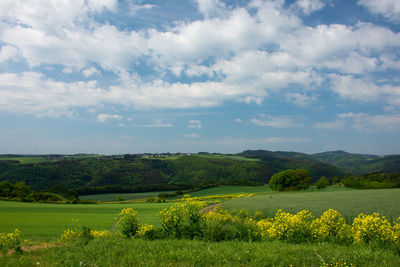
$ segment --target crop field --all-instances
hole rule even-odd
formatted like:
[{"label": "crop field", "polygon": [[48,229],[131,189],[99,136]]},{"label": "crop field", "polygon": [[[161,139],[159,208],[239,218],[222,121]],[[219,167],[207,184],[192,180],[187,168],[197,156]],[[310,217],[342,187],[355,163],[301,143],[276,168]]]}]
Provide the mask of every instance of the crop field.
[{"label": "crop field", "polygon": [[1,158],[0,156],[0,160],[7,160],[18,161],[22,164],[38,163],[45,162],[54,161],[54,159],[50,158],[37,156],[29,157],[6,157],[2,156]]},{"label": "crop field", "polygon": [[254,158],[248,158],[241,156],[233,155],[215,154],[198,154],[195,156],[204,157],[202,158],[219,159],[229,159],[243,161],[260,161],[260,159]]},{"label": "crop field", "polygon": [[263,212],[267,217],[273,217],[279,208],[287,212],[296,213],[304,209],[311,211],[314,216],[319,216],[325,211],[331,208],[340,211],[346,220],[350,220],[361,213],[368,214],[377,212],[385,216],[391,221],[400,216],[400,189],[363,190],[342,190],[338,188],[331,188],[331,191],[325,191],[291,192],[277,193],[273,192],[263,195],[256,195],[250,198],[239,198],[228,201],[223,204],[223,208],[239,210],[243,208],[253,212],[258,210]]},{"label": "crop field", "polygon": [[268,187],[264,186],[217,186],[219,187],[214,187],[190,193],[191,197],[200,197],[216,195],[227,195],[231,194],[244,193],[263,194],[268,192],[272,192]]},{"label": "crop field", "polygon": [[86,226],[96,230],[111,229],[115,223],[115,218],[120,211],[124,208],[131,207],[138,211],[139,215],[141,221],[158,226],[160,225],[160,220],[156,214],[165,207],[172,205],[168,203],[146,203],[124,204],[54,204],[32,203],[0,201],[0,232],[11,232],[16,228],[20,230],[25,238],[33,240],[48,240],[60,237],[63,231],[73,227],[73,219],[78,221],[80,226]]},{"label": "crop field", "polygon": [[158,196],[159,193],[163,193],[174,192],[176,191],[158,191],[156,192],[151,192],[131,193],[124,193],[116,194],[118,193],[108,194],[84,195],[78,197],[82,200],[92,200],[108,202],[117,201],[118,201],[120,196],[123,200],[129,200],[146,199],[150,197],[153,197]]}]

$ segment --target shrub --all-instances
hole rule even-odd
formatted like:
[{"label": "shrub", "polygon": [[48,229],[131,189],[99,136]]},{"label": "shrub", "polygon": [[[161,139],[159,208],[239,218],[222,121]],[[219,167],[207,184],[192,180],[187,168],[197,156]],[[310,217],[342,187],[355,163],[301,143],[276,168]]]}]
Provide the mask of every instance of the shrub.
[{"label": "shrub", "polygon": [[210,211],[204,215],[205,220],[202,231],[203,237],[204,239],[212,241],[235,240],[244,240],[248,241],[253,240],[260,240],[261,237],[258,230],[256,222],[252,219],[244,216],[247,212],[242,211],[239,216],[231,214],[226,210],[218,209],[214,212]]},{"label": "shrub", "polygon": [[6,251],[10,249],[14,249],[16,251],[14,252],[20,253],[23,251],[22,250],[21,246],[23,241],[21,237],[21,232],[17,229],[15,229],[14,232],[10,233],[0,233],[0,251]]},{"label": "shrub", "polygon": [[203,222],[203,218],[201,212],[202,209],[205,205],[205,203],[200,201],[195,198],[191,198],[189,195],[185,195],[180,202],[176,203],[168,209],[162,210],[159,214],[162,219],[162,226],[165,232],[170,236],[179,238],[184,237],[192,238],[199,235],[201,230],[201,226]]},{"label": "shrub", "polygon": [[127,209],[122,209],[118,216],[117,221],[120,228],[122,235],[128,238],[133,237],[134,237],[139,229],[139,225],[140,225],[137,215],[137,211],[136,211],[132,208],[125,208]]},{"label": "shrub", "polygon": [[361,214],[356,217],[353,222],[352,227],[352,232],[355,243],[363,243],[361,242],[367,243],[382,244],[387,243],[393,240],[393,230],[391,225],[388,221],[384,216],[380,217],[378,213],[372,213],[374,214],[367,215]]},{"label": "shrub", "polygon": [[312,224],[312,231],[313,237],[317,240],[322,241],[329,240],[342,241],[346,241],[350,238],[348,232],[349,228],[341,214],[337,210],[330,209],[323,213],[320,218],[315,219]]}]

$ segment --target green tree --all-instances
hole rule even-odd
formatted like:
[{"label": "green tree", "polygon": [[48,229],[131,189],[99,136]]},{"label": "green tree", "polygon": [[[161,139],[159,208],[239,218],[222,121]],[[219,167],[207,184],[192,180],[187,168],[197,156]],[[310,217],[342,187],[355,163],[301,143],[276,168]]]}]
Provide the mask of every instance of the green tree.
[{"label": "green tree", "polygon": [[284,171],[274,174],[271,178],[269,182],[269,186],[272,190],[276,191],[293,190],[303,190],[307,189],[310,185],[311,181],[310,175],[308,171],[303,169],[291,170],[293,169],[289,169]]},{"label": "green tree", "polygon": [[315,184],[317,189],[323,190],[324,189],[329,185],[329,181],[326,177],[322,176]]}]

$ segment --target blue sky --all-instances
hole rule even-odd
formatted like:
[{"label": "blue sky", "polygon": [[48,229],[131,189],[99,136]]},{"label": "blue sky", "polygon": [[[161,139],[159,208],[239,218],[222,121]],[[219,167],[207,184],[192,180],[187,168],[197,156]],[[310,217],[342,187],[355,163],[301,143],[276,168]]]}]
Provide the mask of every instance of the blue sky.
[{"label": "blue sky", "polygon": [[233,153],[249,149],[284,150],[311,153],[340,149],[355,153],[400,154],[400,2],[396,0],[278,0],[274,1],[170,0],[159,1],[75,0],[66,1],[50,0],[27,1],[19,0],[1,0],[0,9],[0,154],[9,153],[97,153],[108,154],[154,152],[196,152],[201,151]]}]

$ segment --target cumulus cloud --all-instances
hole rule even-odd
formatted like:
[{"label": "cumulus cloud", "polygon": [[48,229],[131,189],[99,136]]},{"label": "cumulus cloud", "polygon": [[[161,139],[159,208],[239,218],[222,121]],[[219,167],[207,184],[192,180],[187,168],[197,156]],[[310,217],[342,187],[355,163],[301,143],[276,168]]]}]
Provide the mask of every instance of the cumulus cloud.
[{"label": "cumulus cloud", "polygon": [[314,129],[315,128],[327,130],[340,130],[344,128],[345,122],[342,120],[334,120],[336,121],[328,122],[317,122],[313,124]]},{"label": "cumulus cloud", "polygon": [[231,145],[241,144],[246,145],[252,145],[256,144],[258,145],[263,144],[267,145],[272,144],[276,144],[297,143],[305,143],[310,141],[311,140],[307,138],[295,137],[277,137],[255,138],[254,139],[248,138],[236,138],[226,137],[226,138],[218,140],[218,144]]},{"label": "cumulus cloud", "polygon": [[103,114],[98,114],[97,119],[99,122],[103,123],[109,120],[121,120],[122,118],[122,116],[115,114],[109,114],[101,113]]},{"label": "cumulus cloud", "polygon": [[153,122],[153,123],[142,125],[144,127],[148,127],[153,128],[151,127],[162,128],[169,128],[173,127],[173,124],[170,123],[162,120],[160,119],[158,119]]},{"label": "cumulus cloud", "polygon": [[377,84],[369,79],[360,79],[349,75],[345,75],[341,76],[336,74],[332,74],[330,75],[332,86],[332,90],[340,95],[341,97],[354,100],[367,102],[370,101],[377,101],[381,99],[391,104],[396,104],[400,103],[400,86],[392,85],[387,83],[383,84]]},{"label": "cumulus cloud", "polygon": [[93,75],[99,75],[101,72],[99,70],[92,66],[92,67],[86,69],[82,71],[82,73],[85,77],[89,77]]},{"label": "cumulus cloud", "polygon": [[350,112],[348,113],[339,114],[339,118],[349,120],[353,127],[358,130],[362,131],[371,132],[393,132],[398,129],[400,129],[400,114],[371,115],[366,113],[356,113]]},{"label": "cumulus cloud", "polygon": [[[269,95],[277,95],[303,108],[317,100],[318,95],[309,91],[320,89],[326,80],[332,83],[331,89],[343,98],[366,101],[384,101],[392,105],[400,102],[397,86],[371,83],[371,73],[388,69],[400,69],[400,62],[396,52],[400,47],[400,35],[385,27],[361,22],[354,25],[333,24],[329,25],[305,26],[296,12],[286,6],[284,1],[252,1],[246,6],[229,7],[218,0],[197,0],[197,8],[205,17],[197,20],[174,23],[161,29],[151,28],[139,30],[132,30],[97,21],[95,17],[105,10],[118,12],[118,0],[94,1],[36,1],[34,5],[26,1],[6,0],[0,2],[0,38],[2,42],[0,61],[23,59],[30,69],[49,66],[60,66],[64,74],[81,73],[86,77],[96,77],[101,72],[92,65],[99,66],[103,72],[112,71],[118,78],[106,87],[93,83],[56,81],[39,73],[28,72],[19,74],[1,73],[4,83],[0,84],[2,109],[12,112],[48,115],[72,114],[76,107],[104,104],[117,104],[140,109],[191,108],[217,106],[229,101],[261,104]],[[316,0],[299,0],[294,3],[305,15],[324,7],[325,2]],[[133,73],[142,62],[150,71],[149,77]],[[154,8],[140,2],[133,2],[133,7]],[[366,7],[371,1],[363,0],[358,2]],[[194,79],[184,82],[180,80],[183,76]],[[396,3],[392,9],[396,11]]]},{"label": "cumulus cloud", "polygon": [[397,0],[358,0],[358,4],[363,6],[365,7],[372,13],[381,15],[390,20],[397,23],[400,23],[400,2]]},{"label": "cumulus cloud", "polygon": [[146,10],[151,9],[156,7],[156,5],[152,4],[141,4],[130,2],[129,1],[129,6],[131,15],[135,15],[138,11],[142,10]]},{"label": "cumulus cloud", "polygon": [[105,91],[97,88],[95,81],[66,83],[62,82],[57,82],[49,78],[45,78],[42,74],[34,72],[25,72],[20,74],[12,73],[6,73],[0,74],[0,110],[16,113],[31,114],[39,116],[48,116],[55,117],[63,115],[72,115],[75,107],[83,107],[94,106],[103,101]]},{"label": "cumulus cloud", "polygon": [[317,11],[321,9],[325,6],[325,3],[319,0],[298,0],[293,4],[297,7],[306,15],[310,15],[313,12]]},{"label": "cumulus cloud", "polygon": [[5,45],[7,46],[2,46],[0,50],[0,63],[3,62],[10,60],[16,60],[18,57],[18,49],[13,46]]},{"label": "cumulus cloud", "polygon": [[234,119],[234,122],[238,123],[242,123],[243,122],[242,119],[238,118]]},{"label": "cumulus cloud", "polygon": [[309,96],[305,94],[297,93],[290,93],[290,92],[285,94],[285,97],[288,102],[291,102],[298,106],[302,107],[306,107],[316,100],[316,97],[314,96]]},{"label": "cumulus cloud", "polygon": [[185,134],[184,137],[187,138],[199,138],[200,136],[199,135],[195,133],[190,133],[192,134]]},{"label": "cumulus cloud", "polygon": [[267,114],[266,119],[254,119],[256,118],[251,119],[251,122],[257,125],[265,127],[283,128],[287,128],[303,126],[303,124],[296,122],[293,118],[289,117],[279,116],[272,116],[268,115]]},{"label": "cumulus cloud", "polygon": [[189,120],[189,123],[188,128],[191,128],[198,129],[202,128],[202,124],[200,120]]}]

